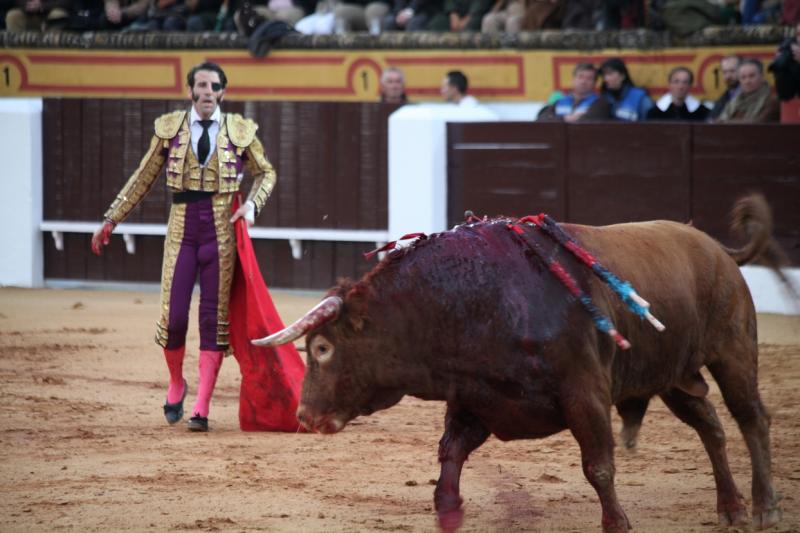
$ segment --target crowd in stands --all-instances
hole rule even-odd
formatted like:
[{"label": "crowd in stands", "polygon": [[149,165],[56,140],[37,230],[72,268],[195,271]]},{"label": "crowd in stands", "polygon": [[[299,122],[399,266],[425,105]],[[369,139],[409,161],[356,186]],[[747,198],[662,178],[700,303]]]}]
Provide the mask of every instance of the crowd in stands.
[{"label": "crowd in stands", "polygon": [[[781,44],[769,68],[776,80],[775,92],[765,81],[764,65],[757,58],[723,57],[720,67],[727,89],[715,103],[701,103],[690,94],[695,75],[688,67],[677,67],[668,74],[668,92],[654,100],[646,89],[635,84],[621,58],[610,58],[598,66],[586,63],[576,65],[571,94],[554,96],[540,114],[540,120],[618,120],[622,121],[673,120],[770,122],[779,120],[779,97],[786,101],[800,95],[800,0],[594,0],[0,0],[0,17],[7,31],[146,31],[235,32],[254,37],[268,25],[277,23],[304,33],[380,32],[387,31],[513,32],[544,28],[618,29],[644,27],[689,33],[708,25],[735,21],[745,24],[792,23],[796,34]],[[468,79],[461,71],[450,71],[443,80],[441,94],[445,101],[464,106],[476,106],[478,101],[468,94]],[[391,103],[407,103],[402,71],[389,68],[381,77],[382,100]],[[693,19],[699,12],[708,15],[705,21]]]},{"label": "crowd in stands", "polygon": [[[674,67],[667,76],[668,92],[654,101],[645,89],[635,85],[623,61],[618,58],[607,59],[596,71],[594,65],[583,63],[576,66],[573,73],[573,91],[567,95],[558,95],[551,104],[543,108],[539,115],[539,120],[562,120],[568,122],[596,120],[614,120],[631,122],[655,120],[660,121],[671,120],[711,122],[744,122],[755,123],[778,122],[780,118],[780,106],[778,98],[766,83],[764,67],[760,60],[753,58],[743,58],[735,55],[725,57],[720,61],[726,85],[726,89],[717,101],[704,103],[689,94],[695,78],[690,68],[682,66]],[[800,61],[800,47],[796,46],[792,61]],[[797,27],[796,45],[800,45],[800,23]],[[598,76],[602,81],[599,91],[594,90]],[[793,94],[784,99],[789,99],[798,92],[795,84]]]},{"label": "crowd in stands", "polygon": [[[788,100],[800,95],[800,22],[796,27],[796,36],[782,45],[770,69],[776,72],[776,80],[779,84],[778,96],[772,91],[765,78],[765,70],[761,60],[754,58],[744,58],[734,55],[724,57],[720,62],[727,88],[715,102],[702,102],[690,94],[694,79],[692,70],[683,66],[674,67],[667,76],[668,91],[654,101],[645,89],[635,85],[624,62],[618,58],[609,58],[598,67],[590,63],[580,63],[574,68],[572,90],[567,94],[555,93],[537,115],[539,121],[562,121],[571,123],[589,121],[690,121],[724,123],[738,122],[749,123],[779,122],[780,118],[780,99]],[[449,71],[444,78],[440,89],[443,101],[465,107],[479,106],[478,100],[468,93],[468,78],[462,71]],[[408,103],[403,72],[396,67],[389,67],[381,74],[381,102],[402,105]]]},{"label": "crowd in stands", "polygon": [[377,33],[384,31],[481,31],[487,33],[510,33],[542,29],[571,29],[604,30],[639,28],[670,31],[678,35],[687,35],[709,25],[732,24],[794,24],[800,20],[800,0],[375,0],[0,0],[0,22],[9,31],[87,31],[110,30],[139,31],[237,31],[249,35],[253,29],[251,21],[281,21],[296,27],[302,33],[335,33],[366,31]]}]

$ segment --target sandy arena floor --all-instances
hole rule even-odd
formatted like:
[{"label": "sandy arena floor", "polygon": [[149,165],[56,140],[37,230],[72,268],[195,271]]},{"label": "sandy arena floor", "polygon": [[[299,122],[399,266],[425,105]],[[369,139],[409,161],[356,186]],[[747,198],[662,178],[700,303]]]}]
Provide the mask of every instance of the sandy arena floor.
[{"label": "sandy arena floor", "polygon": [[[0,288],[0,531],[208,530],[213,531],[436,531],[432,502],[433,482],[439,476],[436,452],[443,422],[444,404],[407,398],[394,408],[354,421],[339,435],[244,433],[238,429],[238,369],[234,358],[225,360],[212,407],[210,434],[190,434],[182,423],[170,428],[162,418],[166,373],[160,350],[151,340],[158,311],[158,293],[72,290],[25,290]],[[463,531],[532,531],[579,532],[600,530],[600,507],[594,492],[582,475],[578,447],[568,432],[542,440],[504,443],[492,438],[472,455],[461,478],[466,514]],[[674,418],[657,398],[652,402],[635,453],[617,449],[617,489],[635,531],[680,532],[741,531],[716,526],[716,500],[710,464],[695,432]],[[772,531],[800,531],[800,317],[760,315],[760,388],[772,416],[773,467],[777,489],[783,493],[784,521]],[[749,503],[750,460],[740,434],[712,384],[712,397],[725,426],[732,471]],[[276,304],[285,321],[292,321],[317,301],[318,297],[275,291]],[[188,355],[189,406],[196,381],[196,352]],[[187,345],[197,346],[196,331]]]}]

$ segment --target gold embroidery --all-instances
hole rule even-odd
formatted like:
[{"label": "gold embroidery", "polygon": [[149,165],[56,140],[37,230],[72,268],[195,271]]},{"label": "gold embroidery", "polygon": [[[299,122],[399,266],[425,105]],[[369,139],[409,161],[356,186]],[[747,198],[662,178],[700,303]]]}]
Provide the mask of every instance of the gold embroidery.
[{"label": "gold embroidery", "polygon": [[179,129],[183,123],[187,112],[183,110],[180,111],[176,111],[162,115],[156,119],[154,124],[156,137],[157,136],[162,139],[170,140],[177,134]]},{"label": "gold embroidery", "polygon": [[172,204],[170,212],[164,246],[161,287],[160,306],[161,314],[156,333],[156,343],[165,348],[168,340],[169,308],[172,283],[178,256],[185,229],[186,204]]},{"label": "gold embroidery", "polygon": [[213,204],[214,220],[217,238],[219,261],[219,286],[217,316],[217,344],[226,347],[229,343],[229,324],[228,317],[230,293],[236,258],[236,244],[234,226],[230,222],[233,194],[220,194],[214,196],[212,200]]},{"label": "gold embroidery", "polygon": [[247,199],[253,201],[256,207],[256,216],[264,206],[276,183],[276,174],[274,169],[265,156],[263,147],[258,139],[254,138],[246,153],[246,168],[253,177],[253,184]]},{"label": "gold embroidery", "polygon": [[161,172],[165,162],[160,139],[154,136],[151,140],[150,147],[137,168],[120,191],[104,215],[104,219],[110,220],[117,224],[124,220],[152,187],[156,179]]},{"label": "gold embroidery", "polygon": [[230,113],[225,115],[229,138],[234,145],[242,148],[246,148],[253,142],[258,126],[253,120],[245,118],[238,114]]}]

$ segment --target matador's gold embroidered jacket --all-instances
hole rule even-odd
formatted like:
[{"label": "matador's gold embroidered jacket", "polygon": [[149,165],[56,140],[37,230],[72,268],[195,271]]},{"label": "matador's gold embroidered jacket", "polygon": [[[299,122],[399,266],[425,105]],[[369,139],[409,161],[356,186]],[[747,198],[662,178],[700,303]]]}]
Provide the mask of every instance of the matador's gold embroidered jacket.
[{"label": "matador's gold embroidered jacket", "polygon": [[275,184],[276,176],[273,167],[265,157],[263,147],[255,134],[258,128],[256,123],[237,114],[222,114],[215,152],[211,156],[206,167],[202,167],[192,150],[188,116],[187,111],[177,111],[160,116],[155,122],[155,132],[148,150],[137,169],[131,176],[103,217],[116,224],[124,220],[149,191],[166,164],[167,170],[167,185],[171,191],[205,191],[219,193],[233,193],[238,191],[244,169],[254,177],[253,185],[247,199],[253,201],[257,215],[265,204]]}]

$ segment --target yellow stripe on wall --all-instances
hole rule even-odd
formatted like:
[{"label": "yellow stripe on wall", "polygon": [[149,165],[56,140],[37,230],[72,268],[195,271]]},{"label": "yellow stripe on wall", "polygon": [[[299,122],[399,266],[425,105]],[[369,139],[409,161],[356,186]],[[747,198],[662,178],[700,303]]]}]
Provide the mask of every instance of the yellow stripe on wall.
[{"label": "yellow stripe on wall", "polygon": [[381,70],[391,64],[405,71],[408,96],[413,101],[438,101],[441,82],[447,70],[463,70],[470,79],[470,92],[480,99],[488,101],[543,101],[556,89],[569,90],[574,65],[585,60],[598,64],[606,58],[616,56],[624,59],[635,83],[648,88],[655,98],[666,91],[666,74],[676,66],[687,66],[695,73],[694,96],[712,100],[722,92],[723,84],[719,70],[719,58],[731,53],[760,58],[767,64],[774,54],[774,46],[672,48],[658,51],[622,50],[583,51],[507,50],[278,50],[263,59],[254,59],[245,51],[213,50],[191,51],[81,51],[58,49],[7,49],[0,51],[0,96],[56,96],[79,97],[177,99],[186,98],[186,74],[192,66],[205,60],[217,61],[225,70],[229,80],[228,100],[376,101],[378,97],[378,81]]}]

